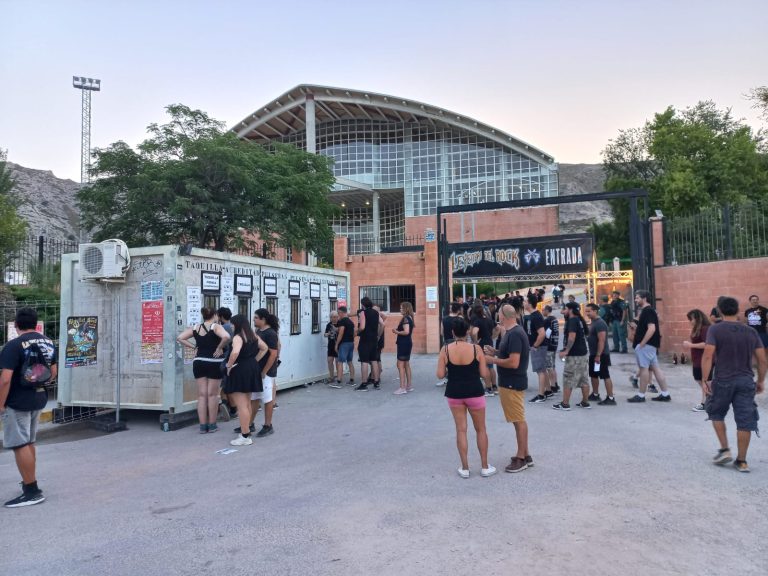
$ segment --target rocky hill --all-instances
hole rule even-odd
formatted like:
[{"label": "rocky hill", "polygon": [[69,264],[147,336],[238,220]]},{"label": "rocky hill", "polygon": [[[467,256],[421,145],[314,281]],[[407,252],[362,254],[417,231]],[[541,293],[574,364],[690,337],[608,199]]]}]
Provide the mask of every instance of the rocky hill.
[{"label": "rocky hill", "polygon": [[[601,164],[559,164],[559,190],[561,196],[567,196],[598,192],[603,190],[604,175]],[[561,205],[560,210],[560,229],[562,233],[584,232],[593,222],[602,223],[613,219],[610,207],[607,201],[599,201]]]}]

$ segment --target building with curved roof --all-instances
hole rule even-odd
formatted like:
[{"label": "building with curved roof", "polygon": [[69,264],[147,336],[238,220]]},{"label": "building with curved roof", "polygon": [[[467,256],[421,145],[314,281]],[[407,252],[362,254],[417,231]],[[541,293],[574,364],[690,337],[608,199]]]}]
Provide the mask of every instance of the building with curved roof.
[{"label": "building with curved roof", "polygon": [[558,172],[552,156],[505,132],[476,120],[435,106],[403,98],[349,89],[301,84],[259,108],[232,128],[239,137],[263,143],[278,141],[294,144],[308,151],[332,158],[336,184],[330,198],[344,209],[342,215],[332,223],[336,234],[349,237],[350,254],[377,252],[383,247],[404,245],[407,236],[423,233],[426,216],[432,223],[438,206],[540,198],[558,195]]}]

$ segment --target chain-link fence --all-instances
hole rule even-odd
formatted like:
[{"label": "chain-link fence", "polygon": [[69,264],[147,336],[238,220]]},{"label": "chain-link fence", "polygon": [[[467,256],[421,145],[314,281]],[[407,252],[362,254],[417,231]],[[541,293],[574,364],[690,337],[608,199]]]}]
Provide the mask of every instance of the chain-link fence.
[{"label": "chain-link fence", "polygon": [[665,260],[667,265],[681,265],[722,260],[750,258],[768,256],[768,202],[748,202],[737,205],[729,205],[707,209],[695,215],[670,219],[665,222]]},{"label": "chain-link fence", "polygon": [[78,241],[58,239],[44,236],[29,236],[17,250],[5,256],[3,260],[2,282],[11,285],[38,285],[48,283],[51,279],[42,276],[56,276],[52,279],[57,283],[58,271],[63,254],[78,252]]}]

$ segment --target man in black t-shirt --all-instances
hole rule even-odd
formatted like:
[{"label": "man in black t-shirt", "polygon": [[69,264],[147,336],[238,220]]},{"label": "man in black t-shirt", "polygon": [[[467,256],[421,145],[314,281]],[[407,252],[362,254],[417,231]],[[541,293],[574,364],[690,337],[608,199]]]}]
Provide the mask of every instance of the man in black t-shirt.
[{"label": "man in black t-shirt", "polygon": [[[36,310],[29,308],[22,308],[17,311],[15,323],[19,336],[8,342],[0,354],[0,420],[3,424],[4,448],[13,450],[17,466],[22,478],[22,495],[4,503],[9,508],[28,506],[41,503],[46,500],[36,482],[36,455],[35,444],[40,412],[47,404],[47,393],[43,385],[57,378],[57,356],[54,342],[36,331],[37,319]],[[50,378],[38,387],[30,387],[24,382],[22,373],[27,355],[40,351],[50,368]]]},{"label": "man in black t-shirt", "polygon": [[660,369],[657,356],[657,352],[661,342],[661,338],[658,315],[650,304],[650,292],[643,290],[638,290],[635,294],[634,302],[639,313],[633,341],[637,363],[639,367],[639,392],[627,401],[631,403],[645,403],[645,394],[650,381],[650,372],[654,375],[660,387],[661,391],[659,395],[651,399],[655,401],[666,402],[671,400],[665,376]]},{"label": "man in black t-shirt", "polygon": [[768,347],[768,308],[760,305],[758,296],[753,294],[749,298],[750,308],[746,309],[744,315],[747,324],[756,330],[764,347]]},{"label": "man in black t-shirt", "polygon": [[560,388],[557,382],[556,362],[556,358],[559,342],[559,321],[553,314],[553,308],[549,305],[545,305],[542,312],[545,322],[545,335],[547,339],[547,374],[550,390],[554,393],[558,393]]},{"label": "man in black t-shirt", "polygon": [[[472,315],[470,323],[472,328],[470,332],[473,342],[483,347],[492,345],[493,332],[495,325],[494,320],[488,317],[481,302],[477,301],[472,305]],[[489,382],[485,382],[485,396],[493,396],[496,389],[496,375],[492,364],[489,364]]]},{"label": "man in black t-shirt", "polygon": [[337,329],[338,331],[336,343],[337,363],[337,379],[341,380],[343,373],[343,364],[347,363],[349,371],[349,384],[354,386],[354,365],[353,361],[355,329],[354,324],[347,315],[348,311],[347,306],[338,306],[339,319],[337,323]]},{"label": "man in black t-shirt", "polygon": [[373,384],[374,389],[379,389],[379,379],[377,357],[380,318],[378,312],[374,309],[372,300],[366,296],[361,299],[362,308],[358,313],[358,353],[361,366],[361,383],[355,391],[366,391],[368,384]]},{"label": "man in black t-shirt", "polygon": [[570,411],[570,399],[573,389],[579,387],[582,392],[582,401],[576,405],[583,408],[591,408],[588,398],[589,392],[588,363],[588,353],[586,337],[587,331],[586,322],[581,315],[580,306],[577,302],[567,302],[563,312],[566,321],[564,333],[564,349],[560,352],[560,356],[565,362],[563,373],[563,397],[560,403],[553,405],[554,410]]},{"label": "man in black t-shirt", "polygon": [[[443,345],[446,346],[454,341],[454,337],[452,332],[454,319],[461,315],[462,309],[461,304],[457,302],[452,302],[449,307],[449,311],[448,315],[443,317],[441,321]],[[436,383],[438,387],[446,385],[447,379],[445,380],[441,380]]]},{"label": "man in black t-shirt", "polygon": [[325,327],[324,336],[327,340],[327,363],[329,376],[328,383],[329,387],[338,389],[341,388],[341,374],[335,374],[335,368],[337,355],[336,348],[336,342],[338,331],[337,326],[339,315],[335,310],[330,313],[330,320]]},{"label": "man in black t-shirt", "polygon": [[538,393],[528,401],[532,403],[542,403],[553,396],[547,375],[547,355],[548,341],[546,336],[545,321],[543,315],[536,308],[539,298],[534,294],[529,294],[524,302],[525,317],[524,328],[529,340],[531,368],[538,378]]}]

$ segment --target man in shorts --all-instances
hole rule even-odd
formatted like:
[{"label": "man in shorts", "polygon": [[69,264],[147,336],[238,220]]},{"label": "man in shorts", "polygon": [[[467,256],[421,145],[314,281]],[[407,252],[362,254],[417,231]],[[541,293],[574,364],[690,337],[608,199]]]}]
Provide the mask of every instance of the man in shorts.
[{"label": "man in shorts", "polygon": [[575,302],[567,302],[563,312],[566,322],[564,333],[564,348],[560,353],[560,357],[566,361],[563,373],[563,397],[560,403],[553,405],[553,409],[564,411],[570,411],[570,399],[573,389],[579,387],[582,392],[582,401],[576,405],[583,408],[591,408],[588,398],[589,390],[588,367],[588,353],[586,337],[587,329],[586,323],[580,312],[580,305]]},{"label": "man in shorts", "polygon": [[361,382],[356,391],[365,391],[370,383],[375,389],[379,389],[379,380],[377,356],[380,320],[379,313],[374,309],[372,300],[367,296],[362,298],[361,303],[363,307],[358,313],[358,354],[361,365]]},{"label": "man in shorts", "polygon": [[[754,395],[764,392],[766,371],[768,367],[764,348],[756,331],[738,321],[738,302],[734,298],[722,296],[718,299],[717,306],[723,317],[722,321],[708,328],[702,361],[702,374],[711,374],[713,363],[716,367],[713,381],[702,381],[707,398],[705,408],[714,428],[720,447],[712,462],[720,466],[731,461],[732,457],[729,447],[724,419],[732,405],[737,429],[737,456],[733,466],[740,472],[750,472],[746,459],[752,432],[757,432],[758,413]],[[754,380],[753,361],[757,364],[757,381]]]},{"label": "man in shorts", "polygon": [[528,294],[524,302],[525,318],[524,323],[530,349],[530,361],[533,372],[537,374],[538,382],[538,394],[530,399],[528,403],[541,403],[555,395],[551,390],[547,373],[547,354],[548,342],[546,336],[544,315],[535,308],[539,302],[536,294]]},{"label": "man in shorts", "polygon": [[[47,404],[47,392],[42,385],[57,378],[57,357],[54,342],[36,331],[37,321],[37,312],[30,308],[22,308],[17,311],[15,319],[15,326],[19,335],[4,346],[0,355],[0,420],[3,425],[3,445],[5,449],[13,450],[17,467],[22,478],[22,494],[4,504],[8,508],[24,507],[41,503],[46,499],[36,482],[36,453],[35,444],[40,412]],[[23,381],[23,372],[26,356],[37,351],[42,352],[50,369],[50,378],[38,387],[31,387]]]},{"label": "man in shorts", "polygon": [[504,471],[512,473],[520,472],[534,465],[528,450],[528,427],[525,418],[525,391],[528,387],[527,374],[530,348],[527,335],[517,321],[517,313],[511,305],[505,303],[500,310],[500,319],[505,330],[498,350],[486,345],[484,349],[488,365],[497,365],[500,400],[506,421],[514,425],[518,451]]},{"label": "man in shorts", "polygon": [[639,367],[639,392],[627,401],[631,403],[644,403],[646,391],[650,382],[650,374],[653,373],[661,390],[660,394],[652,398],[652,401],[667,402],[671,400],[665,376],[661,371],[657,357],[657,351],[661,342],[661,338],[658,315],[650,304],[650,292],[643,290],[638,290],[635,295],[635,304],[639,314],[633,340],[637,363]]},{"label": "man in shorts", "polygon": [[545,322],[545,333],[547,344],[547,354],[546,358],[548,383],[553,394],[558,393],[560,388],[557,382],[556,361],[556,357],[559,341],[559,323],[557,318],[552,314],[553,308],[549,305],[545,305],[542,312]]},{"label": "man in shorts", "polygon": [[[588,303],[586,307],[586,313],[590,321],[588,340],[589,355],[588,360],[592,392],[587,400],[596,401],[598,405],[616,405],[613,390],[613,386],[609,371],[611,363],[608,342],[608,326],[604,319],[599,316],[600,309],[595,303]],[[606,398],[601,400],[599,393],[599,382],[602,378],[604,382],[606,390]]]},{"label": "man in shorts", "polygon": [[349,371],[349,384],[354,386],[354,377],[355,373],[353,360],[355,328],[353,322],[348,316],[348,310],[346,306],[338,306],[338,310],[339,319],[337,323],[337,328],[338,332],[336,342],[337,366],[337,379],[341,380],[343,373],[343,364],[347,363]]}]

